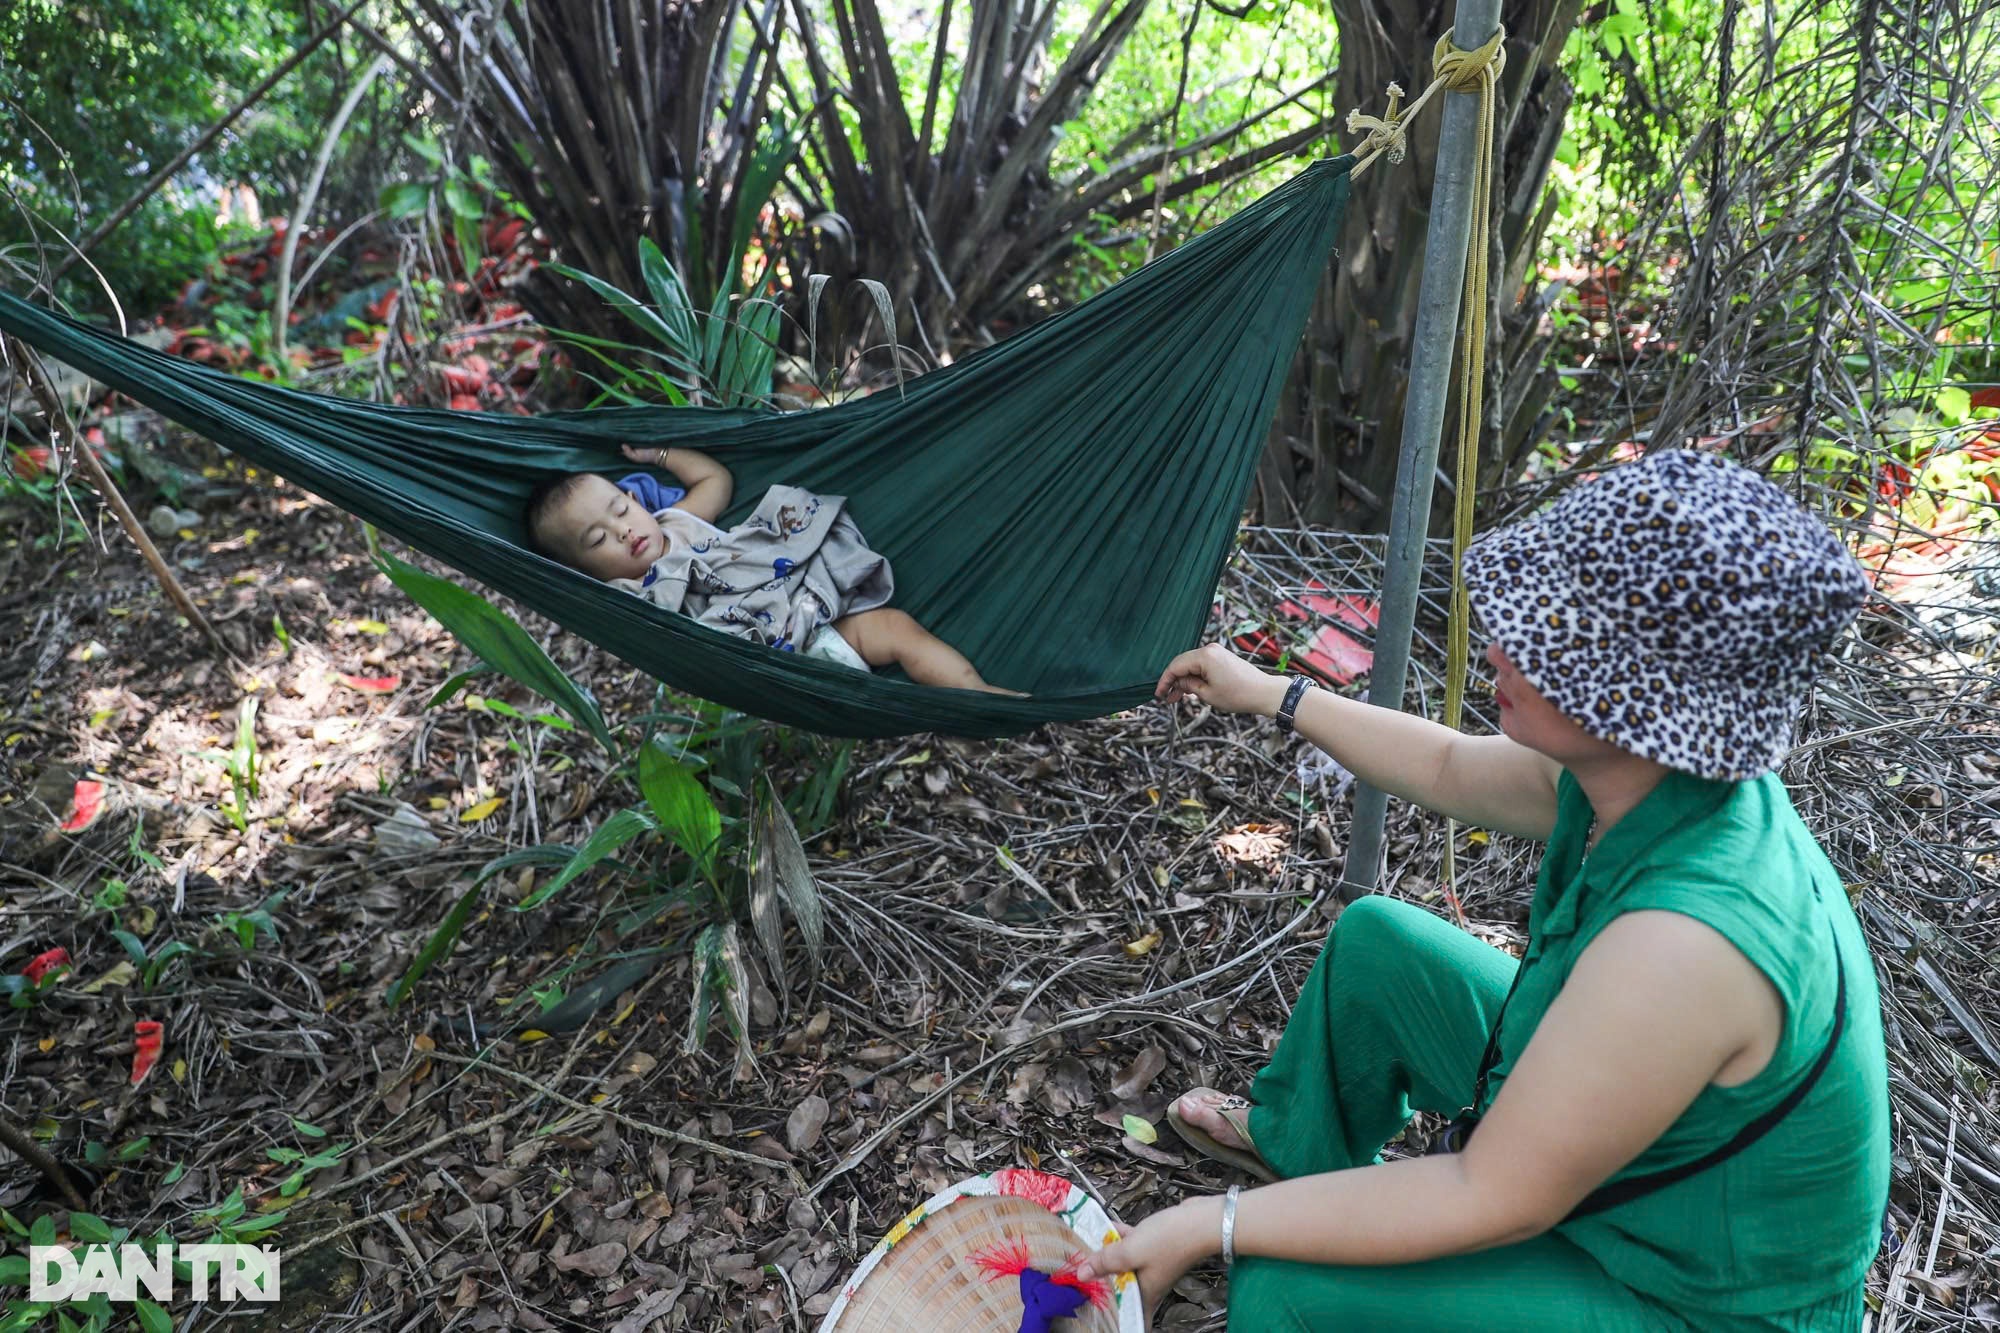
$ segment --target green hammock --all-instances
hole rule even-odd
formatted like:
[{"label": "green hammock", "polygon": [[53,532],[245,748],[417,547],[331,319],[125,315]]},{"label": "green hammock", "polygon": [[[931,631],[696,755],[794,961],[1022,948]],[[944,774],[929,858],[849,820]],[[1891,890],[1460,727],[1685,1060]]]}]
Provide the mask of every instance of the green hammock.
[{"label": "green hammock", "polygon": [[[372,404],[278,388],[207,369],[0,294],[0,328],[534,609],[672,686],[751,714],[833,735],[868,737],[931,731],[990,737],[1116,711],[1146,700],[1164,662],[1200,637],[1284,379],[1345,208],[1351,157],[1316,163],[1229,219],[1089,301],[947,367],[835,408],[785,413],[693,408],[615,408],[528,418]],[[738,520],[777,481],[847,497],[861,531],[894,565],[897,605],[968,656],[991,682],[1031,692],[1025,700],[920,686],[891,674],[867,675],[730,637],[553,563],[521,546],[520,510],[532,485],[553,469],[629,473],[618,443],[704,449],[735,470]]]}]

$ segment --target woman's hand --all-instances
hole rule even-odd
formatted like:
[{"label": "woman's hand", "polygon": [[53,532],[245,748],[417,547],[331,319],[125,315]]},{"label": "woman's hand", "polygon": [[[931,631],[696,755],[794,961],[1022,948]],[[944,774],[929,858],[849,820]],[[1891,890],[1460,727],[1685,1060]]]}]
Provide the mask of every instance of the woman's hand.
[{"label": "woman's hand", "polygon": [[1079,1278],[1113,1280],[1124,1271],[1134,1273],[1149,1322],[1161,1299],[1191,1267],[1220,1250],[1221,1198],[1210,1196],[1185,1201],[1147,1217],[1119,1241],[1093,1253],[1086,1254],[1078,1270]]},{"label": "woman's hand", "polygon": [[1166,668],[1156,689],[1156,698],[1168,704],[1184,698],[1195,698],[1223,712],[1275,714],[1283,699],[1287,683],[1283,677],[1264,672],[1215,642],[1177,656]]},{"label": "woman's hand", "polygon": [[645,465],[660,466],[667,450],[655,448],[642,448],[627,444],[621,445],[621,451],[628,460]]}]

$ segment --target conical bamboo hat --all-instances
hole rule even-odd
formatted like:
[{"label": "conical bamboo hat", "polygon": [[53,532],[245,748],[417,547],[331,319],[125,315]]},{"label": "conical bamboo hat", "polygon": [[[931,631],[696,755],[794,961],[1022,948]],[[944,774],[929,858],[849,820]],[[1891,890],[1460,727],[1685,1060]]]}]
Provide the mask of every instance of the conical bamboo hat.
[{"label": "conical bamboo hat", "polygon": [[[978,1260],[1024,1250],[1034,1269],[1053,1275],[1077,1256],[1116,1240],[1117,1233],[1094,1200],[1062,1178],[1038,1171],[1006,1170],[963,1180],[905,1216],[861,1264],[820,1326],[823,1333],[1017,1333],[1024,1313],[1018,1277],[994,1274]],[[1075,1317],[1056,1321],[1060,1333],[1141,1333],[1141,1301],[1136,1282],[1127,1274],[1105,1284],[1106,1305],[1084,1304]]]}]

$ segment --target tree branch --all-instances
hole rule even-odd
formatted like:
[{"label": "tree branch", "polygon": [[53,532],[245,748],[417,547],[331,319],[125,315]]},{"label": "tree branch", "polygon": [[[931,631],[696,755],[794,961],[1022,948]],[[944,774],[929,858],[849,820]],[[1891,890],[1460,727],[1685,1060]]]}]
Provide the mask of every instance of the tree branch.
[{"label": "tree branch", "polygon": [[234,656],[170,570],[144,528],[91,449],[72,424],[58,394],[48,380],[34,353],[11,335],[4,340],[9,361],[16,366],[47,417],[52,443],[66,437],[71,443],[70,452],[88,474],[93,485],[141,553],[169,601],[186,617],[225,664],[234,667]]},{"label": "tree branch", "polygon": [[4,1115],[0,1115],[0,1143],[35,1167],[75,1211],[88,1212],[88,1205],[78,1190],[75,1181],[57,1159]]}]

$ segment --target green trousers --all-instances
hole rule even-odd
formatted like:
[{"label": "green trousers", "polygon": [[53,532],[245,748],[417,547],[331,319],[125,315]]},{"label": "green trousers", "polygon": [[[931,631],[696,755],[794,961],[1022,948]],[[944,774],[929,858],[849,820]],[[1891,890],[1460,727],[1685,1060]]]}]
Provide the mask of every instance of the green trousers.
[{"label": "green trousers", "polygon": [[[1477,1064],[1517,964],[1508,955],[1418,908],[1383,897],[1364,897],[1346,908],[1329,937],[1272,1058],[1253,1085],[1251,1131],[1260,1151],[1280,1175],[1289,1178],[1369,1164],[1416,1109],[1454,1115],[1470,1100]],[[1239,1258],[1230,1275],[1229,1328],[1246,1333],[1284,1330],[1353,1330],[1357,1333],[1510,1333],[1653,1333],[1687,1326],[1612,1278],[1584,1251],[1551,1232],[1526,1242],[1466,1255],[1398,1266],[1334,1267],[1251,1257]]]}]

